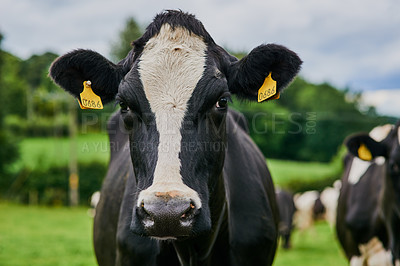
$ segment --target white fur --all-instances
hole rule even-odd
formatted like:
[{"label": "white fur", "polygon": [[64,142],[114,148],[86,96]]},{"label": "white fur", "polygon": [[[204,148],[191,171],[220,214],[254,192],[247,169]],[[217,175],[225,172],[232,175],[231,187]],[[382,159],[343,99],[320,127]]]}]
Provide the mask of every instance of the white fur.
[{"label": "white fur", "polygon": [[362,160],[357,157],[354,157],[352,163],[349,174],[348,178],[348,182],[351,184],[357,184],[361,178],[372,164],[372,162],[370,161],[366,161]]},{"label": "white fur", "polygon": [[315,202],[319,195],[318,191],[307,191],[301,194],[297,192],[294,196],[294,201],[296,209],[296,211],[294,217],[294,222],[297,228],[302,231],[312,227],[314,221],[313,220],[313,210],[315,203]]},{"label": "white fur", "polygon": [[193,34],[181,27],[175,27],[174,31],[169,24],[164,24],[159,33],[148,41],[141,56],[139,66],[139,72],[146,96],[150,104],[151,109],[155,114],[156,126],[159,133],[158,159],[155,170],[153,184],[148,188],[140,192],[138,200],[138,206],[144,201],[151,201],[156,199],[156,193],[174,191],[179,197],[193,200],[197,208],[201,208],[201,202],[197,192],[185,185],[180,174],[181,162],[179,158],[181,147],[181,128],[188,102],[205,69],[205,58],[206,45],[202,38]]},{"label": "white fur", "polygon": [[374,128],[370,131],[369,136],[374,139],[374,140],[379,142],[386,138],[389,133],[393,128],[393,125],[389,124],[385,124],[387,125],[379,126]]},{"label": "white fur", "polygon": [[94,208],[96,208],[100,199],[100,195],[101,195],[99,191],[97,191],[93,193],[91,197],[91,206]]},{"label": "white fur", "polygon": [[322,203],[325,207],[326,208],[326,212],[325,217],[329,224],[330,224],[331,228],[333,228],[336,222],[337,205],[338,199],[340,192],[341,183],[336,183],[340,180],[335,181],[335,182],[333,187],[328,187],[323,190],[320,195],[320,198]]},{"label": "white fur", "polygon": [[357,257],[355,256],[351,258],[350,262],[350,266],[361,266],[365,265],[372,266],[392,266],[392,255],[390,251],[384,249],[382,242],[380,242],[378,238],[374,237],[368,243],[359,245],[359,249],[362,256]]},{"label": "white fur", "polygon": [[400,126],[398,129],[398,141],[400,145]]}]

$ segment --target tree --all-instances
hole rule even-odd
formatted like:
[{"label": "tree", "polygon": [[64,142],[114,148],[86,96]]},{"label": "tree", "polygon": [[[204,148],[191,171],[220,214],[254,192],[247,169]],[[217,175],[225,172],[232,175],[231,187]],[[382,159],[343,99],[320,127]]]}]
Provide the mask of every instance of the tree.
[{"label": "tree", "polygon": [[111,50],[111,55],[115,61],[118,61],[126,57],[126,56],[132,48],[131,44],[135,40],[142,36],[143,32],[133,17],[129,17],[126,22],[125,27],[119,34],[119,39],[115,42],[113,44]]},{"label": "tree", "polygon": [[39,88],[40,87],[44,89],[46,93],[57,91],[57,88],[55,84],[51,82],[47,76],[49,67],[53,61],[57,58],[58,55],[48,52],[41,55],[32,55],[28,60],[21,62],[21,69],[19,74],[24,77],[28,84],[26,96],[27,110],[27,119],[31,121],[34,117],[35,111],[35,106],[44,109],[48,106],[48,104],[43,107],[43,102],[45,101],[40,101],[41,104],[35,104],[34,100]]},{"label": "tree", "polygon": [[[18,151],[16,141],[5,131],[4,124],[4,120],[3,122],[5,112],[4,108],[0,108],[0,169],[0,189],[4,190],[9,185],[8,182],[9,182],[8,167],[7,166],[16,160],[18,156]],[[3,95],[5,91],[4,84],[3,75],[3,57],[4,53],[1,48],[1,44],[3,37],[0,32],[0,106],[4,106],[3,103],[7,101]]]}]

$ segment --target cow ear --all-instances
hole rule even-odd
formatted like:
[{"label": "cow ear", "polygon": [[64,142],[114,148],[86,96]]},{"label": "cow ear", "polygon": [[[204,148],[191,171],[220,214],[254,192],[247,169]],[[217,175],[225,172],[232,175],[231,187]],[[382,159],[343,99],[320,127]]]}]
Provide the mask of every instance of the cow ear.
[{"label": "cow ear", "polygon": [[258,90],[263,86],[264,82],[271,72],[272,80],[276,81],[276,91],[277,93],[283,90],[292,81],[299,71],[302,61],[294,52],[282,46],[274,44],[269,44],[256,47],[246,56],[240,60],[232,63],[228,76],[228,85],[231,93],[236,94],[240,97],[251,100],[257,100]]},{"label": "cow ear", "polygon": [[381,142],[378,142],[373,139],[367,134],[356,134],[358,135],[353,135],[349,137],[345,140],[345,144],[347,147],[349,152],[353,155],[365,161],[369,161],[379,156],[387,157],[387,148],[385,144]]},{"label": "cow ear", "polygon": [[77,98],[83,90],[83,82],[89,80],[91,81],[93,91],[102,99],[103,103],[107,103],[113,100],[118,91],[120,81],[130,68],[126,65],[129,60],[126,59],[117,64],[114,64],[98,53],[90,50],[75,50],[56,59],[52,64],[49,71],[49,75],[54,82]]}]

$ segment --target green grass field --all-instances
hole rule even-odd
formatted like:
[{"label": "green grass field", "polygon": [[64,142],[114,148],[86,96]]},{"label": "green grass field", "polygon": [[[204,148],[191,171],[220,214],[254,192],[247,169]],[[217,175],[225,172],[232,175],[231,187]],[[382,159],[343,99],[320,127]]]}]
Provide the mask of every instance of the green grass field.
[{"label": "green grass field", "polygon": [[[21,158],[13,167],[16,172],[24,166],[34,170],[37,167],[46,168],[55,165],[68,165],[70,153],[70,138],[26,138],[20,142],[20,152]],[[76,153],[79,162],[83,162],[98,161],[107,163],[110,157],[108,137],[106,133],[99,134],[83,134],[78,136],[77,141]]]},{"label": "green grass field", "polygon": [[309,162],[283,161],[284,160],[267,159],[267,163],[275,184],[283,186],[287,183],[294,179],[304,181],[311,181],[316,180],[332,175],[337,171],[337,167],[331,163]]},{"label": "green grass field", "polygon": [[[92,219],[87,214],[87,208],[61,208],[31,207],[1,202],[0,207],[0,266],[55,266],[59,265],[72,266],[96,265],[92,243]],[[339,248],[332,231],[326,223],[320,221],[313,230],[300,233],[295,231],[293,238],[293,248],[289,250],[278,250],[274,265],[279,266],[321,266],[338,266],[347,264]]]},{"label": "green grass field", "polygon": [[76,209],[64,208],[30,207],[4,203],[0,203],[0,266],[35,265],[40,266],[61,265],[96,265],[94,255],[92,244],[92,219],[86,214],[86,208],[76,208]]},{"label": "green grass field", "polygon": [[276,266],[295,266],[299,265],[303,266],[334,266],[349,265],[340,248],[333,228],[332,230],[326,222],[321,221],[316,223],[314,227],[307,231],[301,232],[295,230],[292,236],[292,247],[290,250],[286,250],[279,248],[274,264]]}]

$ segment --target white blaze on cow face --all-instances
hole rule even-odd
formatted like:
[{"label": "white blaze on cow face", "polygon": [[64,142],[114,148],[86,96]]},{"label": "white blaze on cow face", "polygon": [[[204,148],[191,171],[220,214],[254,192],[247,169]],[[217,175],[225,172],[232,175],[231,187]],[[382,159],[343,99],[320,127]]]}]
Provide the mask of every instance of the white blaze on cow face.
[{"label": "white blaze on cow face", "polygon": [[160,195],[185,198],[193,201],[198,209],[202,206],[197,192],[185,185],[180,174],[181,162],[179,156],[181,148],[181,127],[189,101],[197,84],[202,76],[205,68],[206,56],[206,45],[202,38],[191,33],[186,29],[179,27],[172,28],[169,24],[164,24],[161,28],[159,33],[150,39],[145,46],[141,55],[138,69],[147,99],[155,116],[157,130],[159,134],[158,159],[155,169],[153,182],[151,186],[139,193],[138,206],[144,201],[152,201],[157,199]]},{"label": "white blaze on cow face", "polygon": [[358,183],[363,175],[367,172],[368,168],[372,165],[372,162],[362,160],[357,157],[354,157],[352,162],[348,177],[348,182],[353,185]]}]

